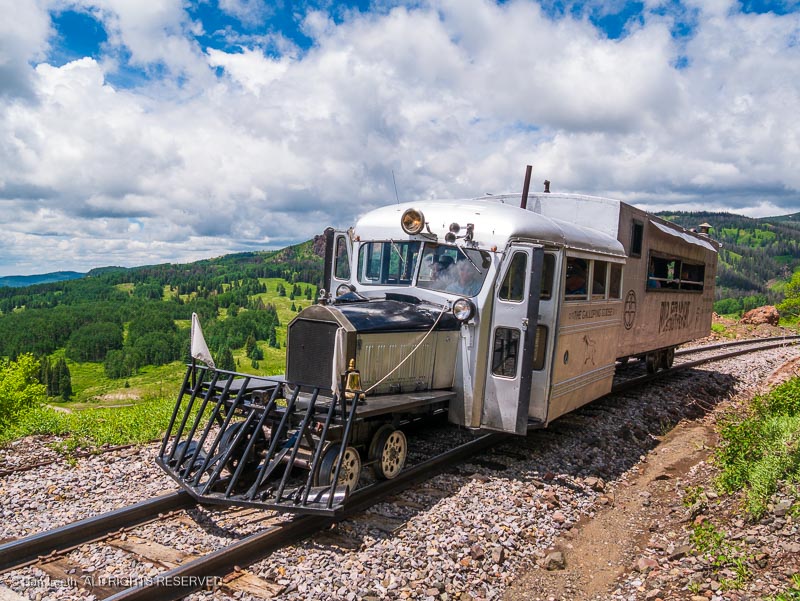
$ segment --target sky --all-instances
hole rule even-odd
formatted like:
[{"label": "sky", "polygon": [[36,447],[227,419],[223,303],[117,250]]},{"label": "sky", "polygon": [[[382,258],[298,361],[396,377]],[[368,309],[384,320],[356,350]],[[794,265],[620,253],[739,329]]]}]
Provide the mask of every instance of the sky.
[{"label": "sky", "polygon": [[312,238],[328,226],[347,227],[364,211],[397,201],[468,197],[521,190],[526,164],[533,164],[534,190],[547,178],[552,190],[614,197],[649,210],[725,210],[756,217],[800,212],[800,0],[645,0],[638,2],[615,0],[356,0],[345,2],[317,0],[0,0],[0,42],[0,277],[117,265],[180,263],[242,251],[272,249]]}]

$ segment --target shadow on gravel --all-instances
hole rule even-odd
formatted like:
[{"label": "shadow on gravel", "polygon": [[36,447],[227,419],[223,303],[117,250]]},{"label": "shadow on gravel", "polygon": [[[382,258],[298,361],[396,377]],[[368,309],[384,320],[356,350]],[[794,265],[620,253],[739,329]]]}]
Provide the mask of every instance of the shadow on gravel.
[{"label": "shadow on gravel", "polygon": [[494,450],[495,454],[514,456],[524,449],[530,453],[531,469],[538,472],[531,477],[560,474],[576,477],[595,477],[611,480],[618,478],[636,464],[645,455],[659,444],[661,438],[671,431],[681,420],[701,418],[733,394],[737,379],[731,375],[700,369],[678,372],[669,379],[648,383],[637,390],[608,395],[556,420],[546,429],[532,432],[519,442],[512,440]]}]

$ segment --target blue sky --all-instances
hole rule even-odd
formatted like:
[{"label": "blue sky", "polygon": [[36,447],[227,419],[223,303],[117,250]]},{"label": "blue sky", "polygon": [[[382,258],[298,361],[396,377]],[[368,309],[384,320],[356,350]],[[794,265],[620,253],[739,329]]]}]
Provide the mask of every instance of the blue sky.
[{"label": "blue sky", "polygon": [[274,248],[307,239],[330,225],[345,227],[365,211],[394,200],[393,173],[402,199],[453,197],[518,190],[526,164],[533,164],[536,178],[552,180],[554,189],[615,197],[651,210],[708,208],[759,216],[800,212],[800,3],[726,0],[565,1],[555,0],[382,0],[353,2],[233,0],[129,2],[125,0],[0,0],[0,7],[16,17],[0,25],[0,275],[191,260],[243,250]]}]

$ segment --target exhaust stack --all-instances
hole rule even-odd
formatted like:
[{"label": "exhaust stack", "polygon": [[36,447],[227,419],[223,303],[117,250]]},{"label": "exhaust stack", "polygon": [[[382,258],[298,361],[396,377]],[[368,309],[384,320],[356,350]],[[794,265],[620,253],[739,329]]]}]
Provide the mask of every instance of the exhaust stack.
[{"label": "exhaust stack", "polygon": [[532,169],[532,165],[526,165],[526,172],[522,194],[520,208],[525,209],[527,208],[527,203]]}]

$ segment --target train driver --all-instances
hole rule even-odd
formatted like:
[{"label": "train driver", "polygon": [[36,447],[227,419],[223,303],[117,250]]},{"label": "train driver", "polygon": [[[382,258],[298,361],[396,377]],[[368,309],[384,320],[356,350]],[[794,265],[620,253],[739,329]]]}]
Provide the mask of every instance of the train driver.
[{"label": "train driver", "polygon": [[474,296],[479,292],[483,279],[483,275],[481,271],[468,260],[462,259],[457,262],[454,268],[455,272],[454,277],[450,284],[446,288],[447,291],[452,292],[466,296]]}]

